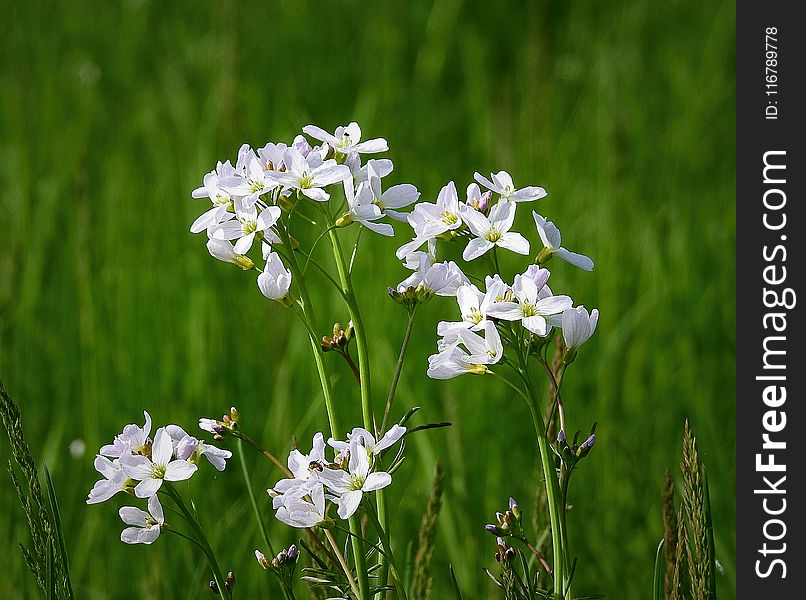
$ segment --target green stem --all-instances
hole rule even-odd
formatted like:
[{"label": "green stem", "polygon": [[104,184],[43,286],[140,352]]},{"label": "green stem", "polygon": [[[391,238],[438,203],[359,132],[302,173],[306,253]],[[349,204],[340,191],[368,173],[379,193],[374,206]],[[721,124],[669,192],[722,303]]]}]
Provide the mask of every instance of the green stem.
[{"label": "green stem", "polygon": [[371,600],[371,594],[366,565],[366,559],[360,535],[361,530],[357,516],[353,515],[349,520],[349,527],[352,534],[351,538],[351,542],[358,581],[359,595],[360,600]]},{"label": "green stem", "polygon": [[330,532],[325,529],[324,532],[325,536],[332,548],[353,592],[357,596],[361,593],[352,574],[349,566],[340,549],[338,544]]},{"label": "green stem", "polygon": [[[366,333],[355,295],[349,271],[344,258],[336,230],[330,229],[329,234],[339,277],[353,325],[358,357],[362,413],[365,430],[374,431],[374,420],[372,415],[369,358],[367,347]],[[351,538],[361,600],[369,600],[371,595],[363,547],[360,537]],[[356,536],[360,536],[360,528],[357,519],[354,515],[349,521],[350,529]]]},{"label": "green stem", "polygon": [[226,585],[226,581],[223,576],[211,546],[204,532],[193,513],[188,509],[181,497],[170,482],[167,481],[162,484],[166,492],[173,500],[184,516],[186,520],[198,537],[198,542],[205,553],[213,573],[213,576],[221,594],[229,600],[232,600],[232,592]]},{"label": "green stem", "polygon": [[393,402],[406,354],[410,341],[415,317],[418,304],[408,313],[408,322],[395,369],[387,398],[381,427],[379,433],[381,434],[386,431],[387,424],[392,402]]},{"label": "green stem", "polygon": [[253,510],[254,514],[259,526],[263,539],[272,555],[276,554],[272,545],[258,506],[249,474],[244,453],[242,440],[240,438],[236,440],[237,449],[239,456],[241,468],[245,483]]},{"label": "green stem", "polygon": [[316,338],[314,333],[315,329],[312,324],[315,321],[311,299],[309,292],[290,242],[290,238],[284,224],[280,224],[276,229],[279,236],[288,249],[287,257],[289,269],[291,270],[293,279],[296,283],[298,293],[301,301],[300,314],[308,330],[310,344],[322,390],[332,436],[337,440],[340,436],[340,430],[334,406],[332,387],[325,368],[320,341]]},{"label": "green stem", "polygon": [[373,518],[375,526],[377,527],[381,543],[388,558],[388,565],[396,584],[396,590],[398,598],[402,598],[403,600],[407,600],[407,594],[405,586],[399,574],[394,557],[388,536],[379,519],[379,517],[372,509],[369,504],[367,511]]},{"label": "green stem", "polygon": [[349,314],[353,324],[358,356],[360,379],[362,414],[365,428],[370,431],[374,430],[371,402],[371,388],[369,358],[365,329],[354,291],[349,271],[343,255],[340,242],[336,230],[330,229],[329,233],[339,278],[348,307]]},{"label": "green stem", "polygon": [[550,450],[545,427],[536,392],[536,387],[531,380],[531,376],[528,366],[528,355],[524,356],[520,348],[518,354],[524,380],[527,384],[526,390],[529,400],[528,404],[532,415],[545,482],[552,535],[554,593],[557,598],[566,598],[566,564],[564,544],[565,537],[562,514],[565,508],[562,504],[562,496],[555,467],[553,463],[553,455]]}]

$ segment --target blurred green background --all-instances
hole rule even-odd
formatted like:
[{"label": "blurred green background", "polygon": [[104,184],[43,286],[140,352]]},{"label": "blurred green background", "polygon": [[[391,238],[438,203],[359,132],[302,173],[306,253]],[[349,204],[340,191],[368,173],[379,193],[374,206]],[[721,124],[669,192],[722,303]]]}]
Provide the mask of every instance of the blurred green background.
[{"label": "blurred green background", "polygon": [[[193,425],[198,416],[218,416],[235,403],[254,436],[282,455],[295,434],[303,447],[326,422],[303,332],[289,313],[259,295],[253,276],[211,259],[188,225],[207,205],[189,196],[217,159],[234,158],[239,144],[291,139],[308,122],[327,128],[357,119],[368,137],[387,137],[396,167],[392,180],[415,183],[428,201],[451,178],[462,191],[474,172],[507,169],[519,183],[545,186],[550,196],[535,207],[560,225],[566,245],[596,259],[593,274],[553,263],[552,287],[602,311],[599,330],[570,371],[563,389],[572,428],[585,431],[599,420],[597,446],[572,483],[570,532],[579,560],[574,591],[623,598],[645,598],[651,586],[654,550],[662,531],[659,496],[664,468],[677,464],[683,420],[690,417],[709,469],[723,597],[734,596],[735,187],[734,6],[732,2],[357,2],[2,2],[7,25],[0,44],[0,375],[21,406],[29,441],[55,478],[79,598],[207,598],[206,573],[197,554],[171,538],[150,547],[127,547],[118,541],[121,498],[89,508],[83,502],[95,478],[91,459],[96,448],[149,409],[157,422]],[[528,409],[490,377],[434,382],[425,377],[426,358],[435,349],[435,323],[457,313],[452,301],[436,299],[421,314],[395,406],[422,405],[421,422],[451,420],[454,427],[416,436],[394,484],[391,511],[400,553],[414,540],[436,460],[443,457],[449,478],[435,552],[435,599],[447,598],[447,564],[453,562],[467,599],[493,597],[483,566],[493,568],[494,539],[482,529],[512,494],[528,508],[540,483]],[[240,598],[275,597],[274,582],[255,563],[252,551],[261,544],[236,467],[214,478],[210,468],[184,487],[195,497],[227,567],[236,570]],[[406,233],[393,240],[366,236],[356,265],[358,290],[373,343],[373,375],[379,406],[404,332],[403,313],[384,292],[406,275],[392,253]],[[8,477],[0,478],[0,546],[6,553],[2,597],[35,598],[38,593],[15,545],[27,532]],[[345,422],[360,420],[354,387],[344,372],[337,384]],[[328,291],[318,309],[322,334],[347,312]],[[250,454],[257,484],[266,488],[279,474]],[[276,543],[290,543],[295,533],[269,518]],[[525,209],[517,225],[536,244],[538,239]],[[78,459],[67,450],[73,440],[83,440],[88,452]],[[508,278],[525,264],[514,255],[504,265]],[[8,442],[0,438],[0,459],[8,459]]]}]

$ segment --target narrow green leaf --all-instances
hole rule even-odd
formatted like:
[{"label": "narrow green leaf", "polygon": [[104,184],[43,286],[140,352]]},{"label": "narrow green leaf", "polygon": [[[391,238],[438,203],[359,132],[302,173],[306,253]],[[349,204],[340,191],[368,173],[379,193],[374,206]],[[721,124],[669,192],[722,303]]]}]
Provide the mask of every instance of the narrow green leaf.
[{"label": "narrow green leaf", "polygon": [[658,545],[656,552],[654,571],[653,593],[652,596],[653,600],[664,600],[664,567],[665,567],[663,550],[664,548],[664,539],[661,539]]},{"label": "narrow green leaf", "polygon": [[449,570],[451,578],[451,581],[454,593],[454,597],[458,600],[463,600],[463,598],[458,584],[453,566],[449,563]]},{"label": "narrow green leaf", "polygon": [[59,509],[56,495],[51,476],[46,465],[43,465],[45,476],[51,513],[62,566],[63,568],[68,597],[71,599],[74,597],[71,584],[70,575],[69,559],[64,538]]},{"label": "narrow green leaf", "polygon": [[708,586],[709,590],[709,600],[716,600],[717,596],[716,591],[716,578],[717,570],[716,565],[715,548],[710,496],[708,479],[705,465],[702,465],[702,473],[704,502],[705,522],[706,528],[708,560],[710,565]]}]

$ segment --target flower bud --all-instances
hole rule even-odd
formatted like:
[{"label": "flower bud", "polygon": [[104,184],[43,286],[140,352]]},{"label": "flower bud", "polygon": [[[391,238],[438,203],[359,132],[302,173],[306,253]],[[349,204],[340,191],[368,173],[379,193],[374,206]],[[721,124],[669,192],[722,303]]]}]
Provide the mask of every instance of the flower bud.
[{"label": "flower bud", "polygon": [[232,406],[230,409],[230,418],[232,422],[237,423],[239,422],[239,413],[236,407]]},{"label": "flower bud", "polygon": [[589,453],[593,446],[595,442],[596,438],[595,434],[591,434],[580,446],[577,451],[577,456],[581,458],[585,456]]},{"label": "flower bud", "polygon": [[210,590],[216,595],[220,595],[220,590],[215,580],[210,580],[209,583]]},{"label": "flower bud", "polygon": [[536,258],[534,262],[538,264],[538,265],[542,265],[546,263],[553,257],[554,253],[552,249],[544,247],[539,253]]},{"label": "flower bud", "polygon": [[476,210],[482,213],[487,213],[492,196],[492,192],[488,190],[483,193],[475,204],[474,207]]},{"label": "flower bud", "polygon": [[502,529],[497,526],[493,524],[488,524],[486,525],[485,526],[485,530],[490,533],[494,535],[499,536],[506,535],[506,533]]},{"label": "flower bud", "polygon": [[520,520],[522,514],[518,504],[514,499],[515,498],[510,497],[509,502],[509,509],[515,518],[515,519]]},{"label": "flower bud", "polygon": [[234,574],[233,571],[229,571],[226,576],[225,583],[225,585],[228,590],[232,590],[234,586],[236,579]]},{"label": "flower bud", "polygon": [[321,347],[323,352],[328,352],[333,350],[333,339],[328,336],[323,336],[321,342]]},{"label": "flower bud", "polygon": [[339,217],[335,222],[335,226],[338,228],[343,228],[348,226],[354,223],[354,217],[349,213],[345,213]]},{"label": "flower bud", "polygon": [[256,549],[255,552],[255,556],[259,564],[263,569],[267,569],[270,564],[267,558],[263,553]]}]

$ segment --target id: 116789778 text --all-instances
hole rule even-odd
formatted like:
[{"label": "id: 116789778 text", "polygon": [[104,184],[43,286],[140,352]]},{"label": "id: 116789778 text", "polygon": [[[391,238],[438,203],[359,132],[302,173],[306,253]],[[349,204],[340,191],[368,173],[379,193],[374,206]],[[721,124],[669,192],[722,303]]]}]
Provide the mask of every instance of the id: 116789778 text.
[{"label": "id: 116789778 text", "polygon": [[778,27],[767,27],[765,30],[765,83],[767,99],[767,103],[765,109],[765,118],[769,120],[777,120],[779,111],[778,108],[778,80],[779,76],[778,69]]}]

